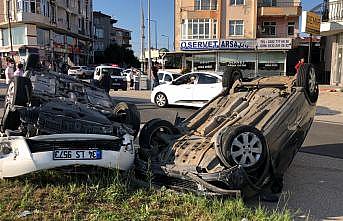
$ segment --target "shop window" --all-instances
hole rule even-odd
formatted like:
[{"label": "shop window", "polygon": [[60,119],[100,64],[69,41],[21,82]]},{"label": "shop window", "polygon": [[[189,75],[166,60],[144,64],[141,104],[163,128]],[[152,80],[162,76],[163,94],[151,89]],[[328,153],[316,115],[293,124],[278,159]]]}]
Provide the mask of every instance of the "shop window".
[{"label": "shop window", "polygon": [[295,22],[288,22],[288,35],[293,36],[295,33]]},{"label": "shop window", "polygon": [[230,20],[229,23],[229,35],[232,36],[243,36],[244,34],[244,21],[242,20]]},{"label": "shop window", "polygon": [[267,22],[263,22],[263,34],[267,36],[275,36],[276,34],[276,22],[272,22],[266,21]]},{"label": "shop window", "polygon": [[[26,37],[25,32],[25,27],[15,27],[11,29],[12,33],[12,44],[15,45],[20,45],[25,44],[26,40],[25,42]],[[3,39],[2,44],[3,42],[3,46],[7,46],[10,45],[10,38],[8,29],[3,29],[2,31]]]},{"label": "shop window", "polygon": [[230,5],[244,5],[244,0],[230,0]]},{"label": "shop window", "polygon": [[217,10],[217,0],[195,0],[194,2],[195,10]]}]

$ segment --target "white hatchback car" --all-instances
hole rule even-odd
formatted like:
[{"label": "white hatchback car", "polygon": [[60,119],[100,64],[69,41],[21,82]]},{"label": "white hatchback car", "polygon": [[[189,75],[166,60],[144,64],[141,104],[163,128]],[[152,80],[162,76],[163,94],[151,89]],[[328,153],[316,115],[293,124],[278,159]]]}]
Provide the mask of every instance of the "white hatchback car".
[{"label": "white hatchback car", "polygon": [[154,88],[151,94],[151,102],[156,104],[159,107],[164,107],[168,105],[179,105],[197,107],[202,107],[209,101],[216,96],[222,91],[222,77],[219,75],[214,73],[200,72],[193,72],[184,75],[167,84],[160,85]]},{"label": "white hatchback car", "polygon": [[171,82],[177,78],[181,76],[181,74],[165,71],[158,71],[158,74],[159,84],[165,84]]}]

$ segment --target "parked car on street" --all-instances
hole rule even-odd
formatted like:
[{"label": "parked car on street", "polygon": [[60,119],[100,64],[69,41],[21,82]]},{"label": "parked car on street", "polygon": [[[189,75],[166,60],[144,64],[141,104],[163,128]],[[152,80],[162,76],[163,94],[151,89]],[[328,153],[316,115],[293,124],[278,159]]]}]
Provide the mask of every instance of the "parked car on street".
[{"label": "parked car on street", "polygon": [[122,73],[123,70],[121,68],[110,66],[99,66],[95,68],[94,76],[94,80],[99,80],[101,75],[104,74],[110,74],[112,82],[111,84],[111,88],[115,90],[119,90],[120,89],[126,91],[127,89],[127,80],[125,76]]},{"label": "parked car on street", "polygon": [[[136,174],[152,174],[153,179],[148,181],[158,185],[195,192],[199,194],[214,195],[228,195],[250,197],[268,187],[271,193],[278,193],[282,191],[284,174],[302,145],[310,129],[314,119],[319,92],[315,70],[311,64],[303,64],[295,77],[277,76],[265,78],[258,78],[250,82],[243,82],[235,77],[236,69],[228,69],[222,76],[223,91],[195,113],[186,119],[176,118],[175,124],[159,119],[154,119],[148,122],[141,130],[139,140],[140,147],[136,165]],[[178,82],[183,78],[179,78],[174,82]],[[187,93],[180,89],[181,94]]]},{"label": "parked car on street", "polygon": [[181,74],[169,72],[167,71],[158,71],[159,84],[163,84],[171,82],[177,78],[181,76]]},{"label": "parked car on street", "polygon": [[186,106],[201,107],[203,106],[222,91],[222,77],[218,75],[213,73],[199,72],[193,72],[181,76],[173,81],[158,86],[154,88],[151,94],[151,102],[156,104],[159,107],[164,107],[168,105],[181,105]]},{"label": "parked car on street", "polygon": [[64,167],[85,166],[92,166],[124,170],[128,170],[133,164],[135,156],[133,141],[140,129],[140,116],[135,105],[112,99],[104,90],[70,76],[45,70],[39,69],[39,58],[35,56],[29,56],[25,77],[15,77],[10,84],[5,98],[3,115],[1,125],[0,150],[0,178],[14,177],[41,170]]},{"label": "parked car on street", "polygon": [[85,66],[73,66],[75,67],[70,67],[68,70],[68,75],[79,78],[88,79],[88,78],[92,78],[93,75],[95,70],[94,68]]}]

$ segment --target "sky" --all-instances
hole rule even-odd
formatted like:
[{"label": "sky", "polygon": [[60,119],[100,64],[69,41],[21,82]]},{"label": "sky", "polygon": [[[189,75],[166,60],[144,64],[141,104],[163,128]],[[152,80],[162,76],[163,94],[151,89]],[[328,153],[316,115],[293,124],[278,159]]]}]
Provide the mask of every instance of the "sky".
[{"label": "sky", "polygon": [[[93,10],[100,11],[113,17],[118,20],[116,26],[127,29],[132,30],[132,38],[131,43],[136,56],[138,56],[140,52],[140,27],[141,13],[140,4],[141,0],[93,0]],[[151,0],[151,19],[157,21],[157,32],[158,48],[168,48],[167,38],[160,35],[168,35],[170,40],[169,44],[171,49],[173,48],[174,28],[173,18],[174,10],[174,0]],[[303,10],[309,10],[322,2],[322,0],[302,0]],[[152,46],[155,47],[155,22],[151,22],[151,38]],[[142,0],[145,17],[146,19],[148,17],[147,8],[147,0]],[[147,21],[145,21],[146,31],[147,32]],[[146,48],[147,46],[147,33],[146,34]]]}]

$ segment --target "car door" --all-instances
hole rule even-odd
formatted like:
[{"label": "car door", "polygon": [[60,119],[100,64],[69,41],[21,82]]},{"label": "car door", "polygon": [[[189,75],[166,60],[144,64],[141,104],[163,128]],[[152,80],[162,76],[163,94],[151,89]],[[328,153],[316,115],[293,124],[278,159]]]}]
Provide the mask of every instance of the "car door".
[{"label": "car door", "polygon": [[196,82],[191,80],[196,78],[196,75],[192,73],[183,76],[182,76],[174,81],[170,84],[169,85],[165,85],[165,93],[167,97],[169,104],[175,104],[186,105],[191,102],[192,102],[193,94],[193,90]]},{"label": "car door", "polygon": [[193,98],[194,102],[197,102],[206,103],[213,98],[219,94],[222,90],[222,86],[221,79],[215,75],[213,75],[205,73],[197,73],[198,77],[197,76],[197,81],[194,87],[193,94]]}]

